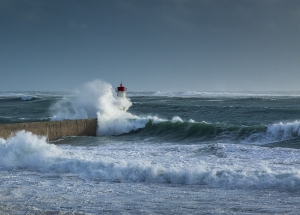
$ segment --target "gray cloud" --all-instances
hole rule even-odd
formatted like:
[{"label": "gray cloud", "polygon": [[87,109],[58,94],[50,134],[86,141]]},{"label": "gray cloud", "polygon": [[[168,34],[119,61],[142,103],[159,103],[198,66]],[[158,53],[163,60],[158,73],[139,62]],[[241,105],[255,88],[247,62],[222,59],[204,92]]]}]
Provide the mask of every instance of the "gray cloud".
[{"label": "gray cloud", "polygon": [[[15,1],[3,0],[0,4],[0,18],[2,47],[0,53],[0,75],[8,79],[0,79],[0,90],[44,90],[74,88],[81,83],[98,77],[113,83],[122,79],[130,85],[132,90],[298,90],[299,69],[300,39],[300,2],[296,0],[166,0],[151,0],[147,1],[135,0],[88,1],[76,0]],[[39,79],[32,84],[32,78]]]}]

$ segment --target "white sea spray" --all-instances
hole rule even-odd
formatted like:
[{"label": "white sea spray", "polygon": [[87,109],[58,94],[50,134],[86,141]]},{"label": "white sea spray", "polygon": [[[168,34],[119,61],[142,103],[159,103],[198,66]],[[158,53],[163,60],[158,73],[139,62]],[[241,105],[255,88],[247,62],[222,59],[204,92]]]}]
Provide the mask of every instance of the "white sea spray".
[{"label": "white sea spray", "polygon": [[49,160],[61,155],[62,151],[54,145],[46,143],[46,136],[38,136],[31,133],[23,130],[18,132],[10,137],[6,140],[0,138],[0,165],[6,167],[23,167],[30,168],[46,166],[48,165]]},{"label": "white sea spray", "polygon": [[[156,116],[139,116],[131,114],[128,110],[132,105],[132,103],[129,98],[120,98],[116,96],[111,85],[101,80],[94,80],[83,85],[76,91],[74,95],[63,98],[54,104],[51,108],[52,115],[51,120],[75,119],[98,118],[98,124],[97,135],[101,136],[104,135],[117,135],[144,128],[150,120],[154,124],[167,121],[167,119],[162,119]],[[171,122],[184,122],[179,116],[174,116],[171,120]]]}]

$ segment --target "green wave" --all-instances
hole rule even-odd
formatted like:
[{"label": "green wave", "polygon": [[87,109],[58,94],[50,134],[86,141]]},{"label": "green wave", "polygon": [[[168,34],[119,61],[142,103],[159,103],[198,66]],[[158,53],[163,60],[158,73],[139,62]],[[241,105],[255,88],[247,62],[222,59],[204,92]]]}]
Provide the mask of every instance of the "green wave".
[{"label": "green wave", "polygon": [[203,122],[175,122],[175,123],[168,121],[164,122],[156,123],[151,120],[149,121],[144,128],[132,133],[139,135],[142,137],[150,137],[161,140],[166,141],[170,141],[174,142],[179,141],[193,142],[197,141],[215,141],[217,140],[222,141],[229,140],[235,142],[239,142],[246,139],[251,135],[255,133],[260,134],[264,134],[267,130],[267,126],[263,125],[246,126],[240,125],[231,125],[220,123],[215,123],[215,124]]}]

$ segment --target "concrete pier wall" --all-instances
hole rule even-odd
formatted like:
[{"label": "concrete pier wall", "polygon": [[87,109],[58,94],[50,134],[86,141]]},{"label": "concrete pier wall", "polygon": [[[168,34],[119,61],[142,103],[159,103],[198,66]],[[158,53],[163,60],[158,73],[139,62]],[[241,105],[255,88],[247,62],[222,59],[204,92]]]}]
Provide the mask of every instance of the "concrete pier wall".
[{"label": "concrete pier wall", "polygon": [[37,135],[48,136],[49,140],[54,140],[59,138],[63,136],[96,136],[97,126],[97,119],[93,117],[93,119],[71,120],[54,121],[40,122],[15,123],[11,124],[0,124],[0,137],[6,139],[14,133],[21,130],[29,131]]}]

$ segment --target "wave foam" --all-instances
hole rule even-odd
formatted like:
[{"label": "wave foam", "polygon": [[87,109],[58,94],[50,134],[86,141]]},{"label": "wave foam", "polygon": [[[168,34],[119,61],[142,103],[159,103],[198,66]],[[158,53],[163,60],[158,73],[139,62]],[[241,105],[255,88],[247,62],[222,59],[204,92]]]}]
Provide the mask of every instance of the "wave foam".
[{"label": "wave foam", "polygon": [[35,97],[27,95],[23,95],[21,98],[22,101],[29,101],[33,99]]},{"label": "wave foam", "polygon": [[290,97],[298,97],[300,96],[299,92],[250,92],[229,92],[223,91],[225,92],[219,91],[187,91],[183,92],[177,91],[158,91],[153,93],[145,92],[141,92],[136,96],[142,96],[173,97],[194,97],[213,98],[217,97],[226,98],[244,98],[253,97],[255,98],[276,97],[274,98],[283,96]]},{"label": "wave foam", "polygon": [[164,97],[198,97],[202,95],[202,93],[200,92],[193,91],[181,92],[165,91],[158,91],[153,93],[152,92],[151,96]]},{"label": "wave foam", "polygon": [[[261,145],[279,142],[284,141],[288,141],[300,137],[300,121],[296,120],[297,121],[284,123],[282,122],[273,124],[268,126],[264,126],[260,128],[258,127],[254,127],[251,134],[241,141],[241,143],[246,144],[250,144]],[[264,129],[262,128],[265,127]]]},{"label": "wave foam", "polygon": [[[251,146],[244,146],[233,144],[214,144],[206,147],[193,145],[183,146],[172,145],[158,146],[140,145],[137,148],[132,145],[111,145],[94,148],[91,150],[87,147],[82,147],[58,146],[47,144],[44,137],[36,136],[29,132],[22,131],[6,140],[0,139],[0,167],[9,169],[22,168],[26,170],[36,171],[48,174],[73,174],[81,178],[90,178],[123,182],[129,181],[138,182],[205,185],[213,187],[261,189],[274,189],[292,191],[299,191],[300,177],[300,172],[298,171],[299,161],[299,152],[291,149],[268,148]],[[198,155],[205,150],[204,154]]]},{"label": "wave foam", "polygon": [[172,123],[183,122],[183,120],[178,116],[174,116],[171,121]]},{"label": "wave foam", "polygon": [[267,130],[267,134],[278,140],[284,140],[292,138],[296,136],[300,136],[300,121],[293,121],[295,122],[286,123],[282,123],[282,122],[269,126]]},{"label": "wave foam", "polygon": [[30,132],[25,132],[24,130],[16,133],[15,136],[12,136],[6,140],[0,138],[0,166],[9,167],[35,167],[40,166],[47,165],[48,160],[60,155],[61,151],[54,145],[47,144],[46,137],[34,135]]}]

